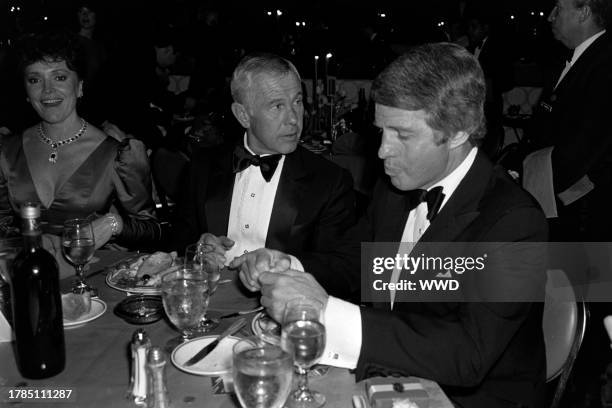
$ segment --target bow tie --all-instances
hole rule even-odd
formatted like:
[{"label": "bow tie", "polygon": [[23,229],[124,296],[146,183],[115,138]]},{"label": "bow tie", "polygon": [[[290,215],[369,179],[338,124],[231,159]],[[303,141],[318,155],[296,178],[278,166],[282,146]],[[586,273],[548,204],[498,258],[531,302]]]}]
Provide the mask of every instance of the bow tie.
[{"label": "bow tie", "polygon": [[239,145],[235,147],[233,158],[233,172],[238,173],[252,165],[259,166],[263,177],[268,182],[270,181],[278,165],[280,159],[282,155],[280,154],[276,154],[262,157],[249,153],[244,146]]},{"label": "bow tie", "polygon": [[406,198],[408,210],[411,211],[415,208],[422,202],[426,202],[428,208],[427,219],[431,222],[439,211],[445,196],[442,191],[444,190],[440,185],[429,190],[419,189],[408,191],[406,193]]}]

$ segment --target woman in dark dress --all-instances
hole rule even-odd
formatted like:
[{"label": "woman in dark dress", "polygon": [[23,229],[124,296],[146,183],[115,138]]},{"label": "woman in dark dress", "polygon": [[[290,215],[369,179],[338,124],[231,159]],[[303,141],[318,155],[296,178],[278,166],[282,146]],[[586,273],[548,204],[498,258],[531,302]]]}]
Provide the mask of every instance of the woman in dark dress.
[{"label": "woman in dark dress", "polygon": [[76,37],[66,31],[33,36],[24,41],[20,62],[28,100],[42,121],[21,133],[3,137],[0,149],[0,219],[15,216],[21,204],[28,201],[41,203],[43,227],[47,233],[60,234],[65,220],[73,218],[88,218],[92,220],[97,248],[111,241],[127,247],[139,247],[158,240],[161,234],[160,224],[153,215],[154,205],[152,200],[150,171],[145,149],[142,143],[133,139],[126,139],[120,142],[110,137],[81,118],[77,112],[77,103],[83,92],[83,65]]}]

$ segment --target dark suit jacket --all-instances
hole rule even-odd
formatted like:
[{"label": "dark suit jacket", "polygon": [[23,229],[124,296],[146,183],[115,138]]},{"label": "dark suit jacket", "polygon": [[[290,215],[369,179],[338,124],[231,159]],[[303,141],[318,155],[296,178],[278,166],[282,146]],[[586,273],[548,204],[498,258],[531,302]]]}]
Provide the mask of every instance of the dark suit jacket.
[{"label": "dark suit jacket", "polygon": [[[399,302],[397,296],[393,311],[387,307],[362,308],[362,347],[357,369],[358,377],[395,374],[420,376],[437,381],[458,406],[490,408],[515,406],[537,407],[545,381],[545,358],[542,327],[542,303],[421,303]],[[480,151],[472,167],[419,242],[504,242],[547,241],[546,221],[535,201],[506,176],[502,169],[495,169]],[[377,188],[373,205],[369,210],[369,221],[364,228],[368,229],[371,240],[383,242],[400,242],[407,216],[402,195],[382,182]],[[543,269],[540,274],[519,277],[528,281],[526,289],[542,295],[546,275]],[[522,275],[521,264],[525,257],[539,254],[520,254],[511,265],[505,257],[504,269]],[[501,280],[499,284],[502,291],[506,282]]]},{"label": "dark suit jacket", "polygon": [[[609,238],[609,232],[612,225],[612,216],[606,207],[607,193],[612,186],[612,98],[612,42],[609,33],[605,33],[588,47],[568,72],[556,89],[552,89],[559,76],[554,77],[554,83],[545,91],[537,108],[529,132],[529,137],[535,141],[534,149],[549,146],[554,146],[552,158],[554,185],[557,194],[565,190],[585,175],[594,183],[595,189],[571,206],[581,206],[574,212],[579,212],[588,218],[584,227],[603,230],[604,236]],[[584,237],[594,241],[601,237],[592,235]],[[573,240],[580,240],[580,237],[574,236]]]},{"label": "dark suit jacket", "polygon": [[[282,251],[297,257],[309,273],[313,274],[322,285],[331,293],[341,297],[350,297],[358,292],[359,286],[358,268],[353,268],[355,261],[341,234],[355,223],[355,199],[350,175],[338,166],[299,146],[296,150],[286,156],[274,202],[265,247]],[[227,232],[235,175],[232,171],[232,155],[234,146],[224,146],[198,152],[193,158],[185,196],[179,200],[179,216],[174,228],[172,247],[179,248],[196,241],[203,232],[226,236]]]}]

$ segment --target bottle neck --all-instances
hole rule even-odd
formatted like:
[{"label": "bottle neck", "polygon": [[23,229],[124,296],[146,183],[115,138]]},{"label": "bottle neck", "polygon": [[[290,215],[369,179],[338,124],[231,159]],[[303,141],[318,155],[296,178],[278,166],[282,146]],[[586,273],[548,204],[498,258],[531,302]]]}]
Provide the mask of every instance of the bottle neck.
[{"label": "bottle neck", "polygon": [[24,249],[30,249],[37,248],[41,247],[42,241],[42,235],[39,224],[39,218],[22,218],[22,226],[21,230],[24,242]]}]

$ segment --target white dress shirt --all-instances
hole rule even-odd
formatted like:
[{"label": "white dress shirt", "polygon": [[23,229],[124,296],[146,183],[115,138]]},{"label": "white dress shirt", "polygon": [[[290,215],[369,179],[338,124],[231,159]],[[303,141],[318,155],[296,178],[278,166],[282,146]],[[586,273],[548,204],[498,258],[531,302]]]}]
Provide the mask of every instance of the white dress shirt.
[{"label": "white dress shirt", "polygon": [[578,59],[594,41],[606,32],[606,30],[603,30],[590,37],[584,41],[574,49],[573,54],[571,60],[567,62],[555,86],[555,89]]},{"label": "white dress shirt", "polygon": [[[234,246],[225,253],[227,266],[234,258],[265,246],[266,239],[276,193],[284,165],[285,155],[282,156],[270,181],[266,183],[259,166],[252,165],[235,175],[229,218],[227,236],[235,242]],[[291,259],[291,268],[303,271],[303,267],[300,261],[292,255],[288,254]],[[255,154],[248,146],[246,133],[244,139],[244,147],[250,154]]]},{"label": "white dress shirt", "polygon": [[[324,314],[324,318],[326,329],[326,347],[320,363],[330,365],[352,369],[356,367],[361,348],[362,336],[362,331],[360,310],[358,306],[330,296]],[[410,212],[402,235],[402,239],[398,253],[404,254],[405,249],[408,253],[425,232],[430,224],[426,217],[427,213],[427,203],[423,202]],[[472,166],[476,157],[478,149],[474,146],[459,166],[443,179],[430,187],[430,189],[439,186],[443,187],[444,198],[440,210],[442,209]],[[396,269],[392,272],[391,281],[397,283],[401,271]],[[395,295],[394,290],[391,294],[391,306],[392,308]]]}]

